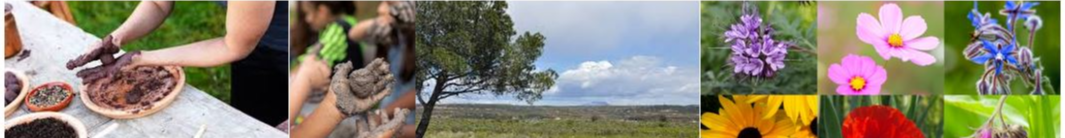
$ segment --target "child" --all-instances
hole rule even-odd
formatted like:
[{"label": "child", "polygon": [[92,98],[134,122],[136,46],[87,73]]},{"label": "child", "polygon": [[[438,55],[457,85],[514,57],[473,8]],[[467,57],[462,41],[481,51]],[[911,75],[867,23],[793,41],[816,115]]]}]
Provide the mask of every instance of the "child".
[{"label": "child", "polygon": [[[290,90],[290,118],[296,116],[312,89],[323,89],[330,85],[330,78],[347,75],[329,75],[336,74],[346,74],[345,70],[334,70],[333,66],[343,65],[349,70],[363,68],[369,59],[383,58],[393,60],[414,58],[399,58],[393,55],[406,55],[413,56],[412,41],[402,41],[412,37],[402,37],[405,39],[385,39],[391,38],[393,30],[402,30],[398,28],[391,28],[392,23],[407,23],[404,28],[409,30],[413,27],[409,24],[413,15],[411,3],[398,3],[404,6],[389,6],[388,2],[383,2],[378,10],[380,15],[376,18],[368,19],[361,23],[357,23],[355,19],[350,16],[354,10],[341,10],[354,8],[351,2],[320,2],[300,1],[299,6],[301,12],[308,16],[303,20],[308,23],[311,29],[320,32],[318,43],[310,48],[307,53],[299,58],[302,63],[293,75]],[[323,137],[333,130],[340,121],[352,114],[351,110],[338,109],[337,102],[351,103],[353,101],[363,105],[379,103],[382,107],[366,109],[361,109],[354,112],[374,112],[369,114],[370,122],[380,122],[388,124],[394,124],[404,120],[412,120],[403,122],[413,123],[413,115],[405,112],[414,108],[414,99],[416,92],[405,92],[392,96],[404,98],[390,98],[383,100],[384,96],[371,96],[376,98],[362,99],[345,96],[338,96],[330,92],[317,108],[296,128],[292,132],[292,136],[307,137]],[[401,17],[406,19],[395,20],[398,16],[389,14],[392,9],[405,9],[409,16]],[[405,63],[398,65],[394,64],[386,67],[413,67],[413,60],[393,61],[389,63]],[[405,46],[404,50],[395,50],[395,45],[401,40]],[[377,133],[366,133],[375,134],[389,135],[396,129],[376,129],[383,128],[379,126],[373,130],[389,130],[387,134]],[[392,72],[407,76],[405,80],[412,80],[412,71],[406,73]],[[413,125],[404,125],[406,131],[413,131]],[[395,51],[407,51],[406,54],[391,54]],[[367,42],[374,45],[362,45],[355,41]],[[366,48],[377,49],[372,53],[368,53]],[[394,132],[403,135],[413,132]],[[412,87],[408,91],[413,91],[413,85],[402,85]],[[381,93],[387,96],[391,91]],[[356,129],[368,129],[363,126]],[[376,120],[383,117],[388,119]],[[397,124],[392,126],[401,127]]]},{"label": "child", "polygon": [[[363,47],[353,40],[348,39],[347,35],[353,26],[357,24],[357,19],[352,16],[356,10],[353,2],[349,1],[300,1],[300,10],[306,15],[303,20],[308,23],[312,30],[319,32],[317,44],[309,50],[307,54],[316,55],[321,60],[326,63],[330,69],[336,64],[345,61],[352,61],[357,68],[361,68],[366,61],[363,52]],[[306,56],[299,58],[300,61],[305,60]]]}]

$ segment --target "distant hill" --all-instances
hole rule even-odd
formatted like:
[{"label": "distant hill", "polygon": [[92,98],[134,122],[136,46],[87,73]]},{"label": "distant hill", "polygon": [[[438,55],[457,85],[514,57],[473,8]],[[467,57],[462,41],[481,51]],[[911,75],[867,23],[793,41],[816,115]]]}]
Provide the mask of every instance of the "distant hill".
[{"label": "distant hill", "polygon": [[595,102],[590,102],[582,105],[586,106],[609,106],[610,104],[604,101],[593,101]]},{"label": "distant hill", "polygon": [[434,118],[463,118],[486,119],[516,119],[520,120],[533,119],[571,119],[584,120],[592,118],[618,120],[641,120],[658,119],[663,118],[669,121],[692,121],[697,122],[700,115],[698,105],[647,105],[631,106],[613,105],[603,102],[593,102],[588,104],[577,106],[537,106],[517,105],[495,104],[445,104],[436,106],[433,114]]}]

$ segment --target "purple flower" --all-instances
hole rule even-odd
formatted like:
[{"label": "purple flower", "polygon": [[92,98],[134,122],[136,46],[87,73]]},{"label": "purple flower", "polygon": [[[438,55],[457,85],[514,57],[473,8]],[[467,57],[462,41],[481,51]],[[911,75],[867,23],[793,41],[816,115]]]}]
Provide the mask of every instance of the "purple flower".
[{"label": "purple flower", "polygon": [[980,129],[979,132],[979,138],[992,138],[992,129],[990,128],[986,128],[984,129]]},{"label": "purple flower", "polygon": [[762,25],[762,20],[756,12],[746,12],[741,17],[739,22],[731,25],[729,30],[724,33],[725,37],[725,42],[731,44],[731,53],[729,62],[734,68],[734,73],[758,77],[771,77],[779,70],[785,68],[784,59],[787,54],[787,48],[794,44],[786,42],[781,42],[773,39],[772,35],[773,29],[767,25]]}]

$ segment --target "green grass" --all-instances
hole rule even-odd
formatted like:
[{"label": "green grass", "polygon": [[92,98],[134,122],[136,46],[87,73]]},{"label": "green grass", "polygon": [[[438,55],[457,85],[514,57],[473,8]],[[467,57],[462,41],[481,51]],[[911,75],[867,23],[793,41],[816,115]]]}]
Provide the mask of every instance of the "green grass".
[{"label": "green grass", "polygon": [[481,138],[488,138],[505,137],[509,138],[536,137],[566,138],[573,137],[599,137],[622,138],[632,137],[636,138],[655,137],[671,138],[682,137],[699,137],[697,106],[692,105],[686,106],[659,105],[651,106],[526,106],[504,105],[474,104],[447,104],[437,106],[425,137],[462,138],[472,137]]},{"label": "green grass", "polygon": [[[159,49],[182,45],[194,42],[223,36],[225,32],[225,11],[216,2],[189,2],[184,1],[175,3],[172,13],[162,25],[150,34],[123,47],[125,51],[138,50],[150,50]],[[135,8],[139,2],[118,1],[101,2],[97,1],[70,1],[69,5],[77,23],[78,27],[89,33],[102,38],[121,25]],[[231,79],[231,74],[229,65],[208,68],[188,67],[184,68],[187,78],[186,82],[227,103],[230,101]]]},{"label": "green grass", "polygon": [[446,119],[434,119],[427,136],[432,137],[613,137],[620,138],[631,137],[635,138],[654,137],[697,137],[699,132],[692,123],[674,122],[663,122],[607,120],[589,121],[591,120],[571,120],[567,119],[557,120],[548,119],[536,120],[485,119],[459,118],[450,118]]}]

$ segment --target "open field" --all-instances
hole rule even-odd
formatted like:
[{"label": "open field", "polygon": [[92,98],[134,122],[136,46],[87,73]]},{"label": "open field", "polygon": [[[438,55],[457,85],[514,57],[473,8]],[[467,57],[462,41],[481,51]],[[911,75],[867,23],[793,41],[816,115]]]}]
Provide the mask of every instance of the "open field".
[{"label": "open field", "polygon": [[686,106],[672,106],[668,105],[656,106],[525,106],[474,104],[452,104],[448,105],[438,105],[434,111],[434,116],[426,137],[570,137],[698,137],[698,106],[694,105]]}]

